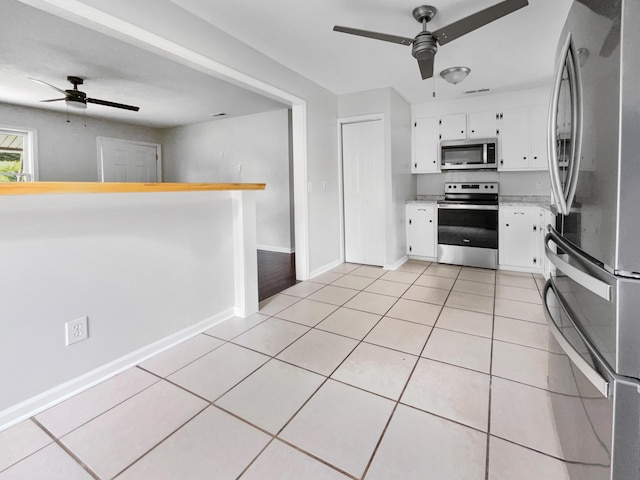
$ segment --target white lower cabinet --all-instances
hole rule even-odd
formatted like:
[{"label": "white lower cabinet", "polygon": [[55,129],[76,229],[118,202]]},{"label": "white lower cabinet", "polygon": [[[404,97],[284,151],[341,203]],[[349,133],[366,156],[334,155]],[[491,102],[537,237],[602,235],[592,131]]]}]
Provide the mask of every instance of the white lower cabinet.
[{"label": "white lower cabinet", "polygon": [[426,257],[432,259],[436,257],[437,231],[437,210],[435,204],[406,204],[406,225],[407,255],[411,257]]},{"label": "white lower cabinet", "polygon": [[542,272],[544,263],[543,237],[545,217],[543,208],[534,206],[500,206],[499,213],[499,263],[501,268],[530,272]]}]

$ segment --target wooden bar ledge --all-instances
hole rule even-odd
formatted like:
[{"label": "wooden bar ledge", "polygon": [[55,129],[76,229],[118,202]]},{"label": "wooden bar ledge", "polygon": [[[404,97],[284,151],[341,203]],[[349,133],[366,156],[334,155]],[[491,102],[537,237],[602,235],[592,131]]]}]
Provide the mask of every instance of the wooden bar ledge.
[{"label": "wooden bar ledge", "polygon": [[254,190],[265,190],[265,184],[259,183],[144,183],[122,182],[9,182],[0,184],[0,195],[26,195],[49,194],[80,194],[103,193],[133,193],[156,192],[184,192],[207,191]]}]

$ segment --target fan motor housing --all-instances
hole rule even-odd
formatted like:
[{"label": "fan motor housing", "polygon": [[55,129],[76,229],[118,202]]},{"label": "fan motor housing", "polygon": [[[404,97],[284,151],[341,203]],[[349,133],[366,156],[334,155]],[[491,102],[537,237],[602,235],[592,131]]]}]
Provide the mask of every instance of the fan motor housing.
[{"label": "fan motor housing", "polygon": [[412,56],[418,60],[425,60],[433,57],[436,53],[438,49],[437,45],[436,40],[430,32],[425,31],[418,34],[415,38],[412,48]]}]

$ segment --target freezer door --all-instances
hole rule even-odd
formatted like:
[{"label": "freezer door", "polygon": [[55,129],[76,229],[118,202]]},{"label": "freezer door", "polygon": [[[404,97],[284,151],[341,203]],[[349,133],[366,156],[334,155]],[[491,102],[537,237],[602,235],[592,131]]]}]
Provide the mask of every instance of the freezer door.
[{"label": "freezer door", "polygon": [[640,377],[640,323],[637,316],[640,311],[640,280],[618,277],[610,273],[600,264],[565,239],[554,228],[549,227],[545,245],[546,256],[555,267],[555,271],[552,276],[557,293],[573,313],[573,319],[589,342],[593,344],[606,363],[617,374],[635,378]]},{"label": "freezer door", "polygon": [[549,351],[555,352],[549,359],[549,383],[551,403],[563,457],[568,462],[566,466],[571,480],[612,480],[623,479],[638,480],[640,475],[640,385],[637,380],[625,378],[614,374],[592,344],[586,338],[572,318],[574,314],[564,302],[553,279],[547,282],[544,292],[545,313],[551,331]]}]

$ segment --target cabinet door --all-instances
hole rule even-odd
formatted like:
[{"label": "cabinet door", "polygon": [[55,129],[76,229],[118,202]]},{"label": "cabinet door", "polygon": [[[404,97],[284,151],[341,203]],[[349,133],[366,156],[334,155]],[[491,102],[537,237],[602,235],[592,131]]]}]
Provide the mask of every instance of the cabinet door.
[{"label": "cabinet door", "polygon": [[528,169],[529,163],[529,115],[528,108],[524,107],[504,111],[501,113],[500,124],[500,161],[498,166],[500,170],[524,170]]},{"label": "cabinet door", "polygon": [[488,111],[486,112],[475,112],[469,113],[468,122],[469,120],[468,133],[469,138],[494,138],[497,136],[498,122],[498,114],[494,111]]},{"label": "cabinet door", "polygon": [[501,207],[499,214],[499,262],[501,266],[510,266],[538,270],[540,266],[539,251],[539,226],[540,220],[538,207]]},{"label": "cabinet door", "polygon": [[547,119],[548,107],[545,105],[539,105],[531,108],[530,113],[530,159],[529,168],[533,170],[548,170],[547,151],[546,145],[547,125]]},{"label": "cabinet door", "polygon": [[439,171],[438,158],[439,138],[438,140],[439,124],[439,120],[436,116],[431,118],[422,118],[414,121],[413,136],[412,162],[411,173],[434,173]]},{"label": "cabinet door", "polygon": [[457,140],[466,139],[466,113],[461,113],[459,114],[453,114],[440,117],[440,140]]},{"label": "cabinet door", "polygon": [[436,257],[435,246],[435,235],[436,229],[435,208],[433,205],[411,204],[406,206],[407,245],[407,255],[413,256],[432,257]]}]

